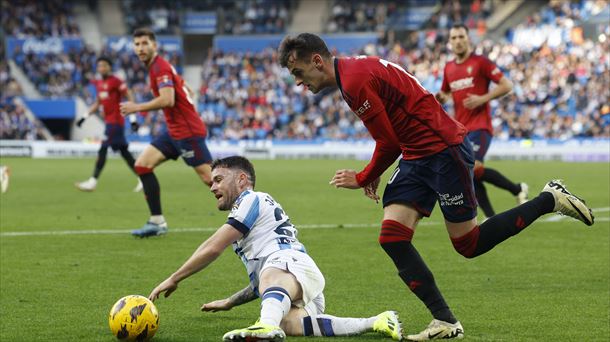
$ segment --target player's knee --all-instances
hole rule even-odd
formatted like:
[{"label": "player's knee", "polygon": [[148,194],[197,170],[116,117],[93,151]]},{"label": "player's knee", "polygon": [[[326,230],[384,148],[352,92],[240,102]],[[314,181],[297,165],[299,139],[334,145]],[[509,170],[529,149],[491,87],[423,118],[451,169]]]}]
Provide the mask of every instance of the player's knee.
[{"label": "player's knee", "polygon": [[136,164],[134,166],[134,170],[137,175],[140,176],[152,173],[153,172],[153,168],[140,165],[137,164],[137,161]]},{"label": "player's knee", "polygon": [[399,222],[392,220],[383,220],[380,233],[378,240],[382,247],[386,244],[396,242],[410,242],[412,239],[414,231],[410,228],[404,225]]},{"label": "player's knee", "polygon": [[303,336],[303,323],[302,321],[306,314],[303,309],[292,308],[289,312],[282,320],[280,326],[288,336]]},{"label": "player's knee", "polygon": [[474,226],[476,227],[466,234],[460,237],[456,238],[451,238],[451,240],[455,250],[460,254],[466,258],[473,258],[477,256],[476,249],[478,243],[479,233],[479,226]]}]

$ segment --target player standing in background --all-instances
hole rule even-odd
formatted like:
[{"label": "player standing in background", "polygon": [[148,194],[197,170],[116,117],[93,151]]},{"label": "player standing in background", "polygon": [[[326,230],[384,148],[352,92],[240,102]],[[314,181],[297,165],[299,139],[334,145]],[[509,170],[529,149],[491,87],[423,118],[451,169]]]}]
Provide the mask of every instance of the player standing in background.
[{"label": "player standing in background", "polygon": [[250,282],[248,286],[228,298],[204,304],[201,309],[207,311],[229,310],[233,307],[252,301],[262,295],[260,318],[253,326],[228,332],[223,337],[223,341],[284,341],[286,334],[293,336],[346,336],[359,334],[369,331],[375,331],[398,340],[402,340],[402,328],[397,314],[391,310],[369,318],[343,318],[324,314],[325,302],[323,293],[325,279],[315,263],[297,238],[297,231],[280,204],[267,193],[253,191],[256,179],[253,165],[244,157],[234,156],[214,161],[212,165],[212,182],[211,190],[216,198],[219,210],[230,211],[227,222],[208,238],[178,270],[155,288],[148,297],[154,301],[164,292],[166,297],[176,290],[179,282],[207,267],[232,243],[235,252],[245,265]]},{"label": "player standing in background", "polygon": [[0,165],[0,193],[4,193],[8,190],[10,174],[10,168],[7,166]]},{"label": "player standing in background", "polygon": [[194,168],[197,174],[206,185],[211,186],[211,172],[210,165],[212,158],[205,142],[207,131],[206,126],[198,114],[190,95],[192,92],[171,64],[157,54],[157,44],[154,32],[145,28],[136,29],[133,35],[134,52],[149,70],[150,86],[155,98],[150,101],[143,103],[126,102],[121,104],[120,109],[123,115],[140,112],[162,109],[164,113],[167,125],[167,131],[151,142],[139,156],[135,163],[135,169],[143,184],[145,196],[151,215],[149,219],[142,228],[132,231],[133,236],[146,237],[165,234],[168,228],[165,218],[162,214],[159,183],[152,169],[166,160],[182,157],[186,164]]},{"label": "player standing in background", "polygon": [[[76,125],[80,128],[85,120],[93,113],[100,111],[103,115],[105,123],[105,138],[100,147],[93,174],[88,180],[74,184],[79,190],[90,192],[95,190],[99,176],[106,162],[108,147],[111,147],[115,151],[119,151],[122,157],[129,166],[131,170],[135,172],[134,165],[135,161],[128,149],[128,143],[125,137],[124,130],[124,117],[121,115],[119,107],[122,98],[126,96],[129,101],[133,101],[133,96],[128,90],[126,84],[120,79],[112,74],[112,62],[109,58],[101,56],[97,59],[96,64],[97,71],[101,78],[95,82],[97,95],[95,101],[83,116],[78,119]],[[137,131],[138,127],[135,115],[130,115],[132,131]],[[139,180],[134,192],[141,191],[142,186]]]},{"label": "player standing in background", "polygon": [[[527,201],[528,187],[526,183],[514,183],[494,169],[484,167],[484,159],[490,145],[493,134],[489,102],[511,92],[513,87],[511,81],[507,79],[495,64],[485,57],[473,53],[469,39],[467,27],[461,24],[456,24],[450,29],[449,40],[452,51],[456,58],[445,65],[443,81],[441,90],[436,96],[440,103],[445,103],[451,94],[453,98],[455,114],[455,119],[464,125],[468,131],[468,136],[475,154],[474,179],[475,194],[479,205],[487,218],[495,215],[483,181],[490,183],[513,194],[516,198],[519,205]],[[489,91],[490,80],[498,85]]]},{"label": "player standing in background", "polygon": [[316,35],[304,33],[295,37],[287,36],[279,46],[279,61],[294,77],[297,85],[304,85],[315,94],[326,88],[339,88],[346,102],[367,128],[377,143],[371,160],[361,173],[354,170],[337,170],[330,183],[336,187],[354,189],[363,188],[366,196],[377,201],[379,197],[376,192],[382,173],[402,155],[397,167],[389,180],[383,195],[384,214],[379,239],[381,246],[394,262],[400,277],[409,288],[427,307],[435,319],[420,334],[408,335],[408,339],[418,341],[434,339],[463,338],[463,327],[450,310],[435,282],[433,275],[411,242],[417,224],[423,216],[429,216],[437,200],[445,219],[445,224],[455,250],[468,259],[485,253],[501,242],[520,232],[545,213],[558,212],[575,218],[591,226],[594,219],[591,211],[582,200],[569,193],[561,181],[554,180],[547,183],[539,195],[527,202],[478,224],[473,182],[474,155],[464,126],[450,117],[432,95],[421,86],[417,79],[398,65],[376,57],[337,58],[332,56],[323,40]]}]

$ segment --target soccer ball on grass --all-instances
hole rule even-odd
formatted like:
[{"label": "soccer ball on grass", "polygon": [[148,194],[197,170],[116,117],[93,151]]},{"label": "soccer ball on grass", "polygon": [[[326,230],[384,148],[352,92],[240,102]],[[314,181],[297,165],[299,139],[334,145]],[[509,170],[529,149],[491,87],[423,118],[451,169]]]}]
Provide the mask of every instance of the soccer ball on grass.
[{"label": "soccer ball on grass", "polygon": [[153,337],[157,330],[159,325],[159,317],[157,309],[154,305],[148,298],[138,295],[129,295],[118,300],[113,306],[109,314],[109,325],[113,335],[122,341],[147,341]]}]

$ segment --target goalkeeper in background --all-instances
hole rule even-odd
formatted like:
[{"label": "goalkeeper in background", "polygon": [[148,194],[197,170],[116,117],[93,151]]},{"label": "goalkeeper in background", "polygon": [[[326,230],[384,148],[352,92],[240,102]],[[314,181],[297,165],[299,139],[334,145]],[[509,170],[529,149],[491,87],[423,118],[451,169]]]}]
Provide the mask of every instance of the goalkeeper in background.
[{"label": "goalkeeper in background", "polygon": [[[130,101],[134,100],[132,95],[128,90],[126,84],[120,79],[112,74],[112,62],[109,58],[101,56],[97,60],[96,65],[97,71],[101,77],[95,84],[97,95],[95,101],[83,116],[78,119],[76,125],[80,128],[83,123],[92,113],[99,112],[103,114],[105,125],[105,138],[100,147],[93,174],[88,180],[74,184],[79,190],[90,192],[95,190],[99,176],[105,164],[109,146],[115,151],[119,151],[122,157],[126,162],[130,169],[135,173],[134,166],[135,162],[134,158],[128,150],[128,143],[125,137],[124,130],[124,118],[120,112],[120,104],[123,97],[125,97]],[[139,129],[135,114],[130,116],[131,128],[133,132]],[[142,184],[139,180],[134,192],[138,192],[142,190]]]}]

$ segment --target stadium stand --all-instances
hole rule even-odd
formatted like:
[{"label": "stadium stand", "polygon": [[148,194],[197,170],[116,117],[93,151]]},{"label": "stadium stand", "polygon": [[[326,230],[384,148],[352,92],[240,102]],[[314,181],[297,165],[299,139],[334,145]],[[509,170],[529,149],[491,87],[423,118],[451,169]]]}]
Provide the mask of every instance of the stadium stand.
[{"label": "stadium stand", "polygon": [[160,34],[181,34],[181,23],[184,12],[189,11],[211,11],[216,13],[219,18],[217,32],[223,34],[250,34],[273,33],[283,33],[286,29],[297,1],[264,0],[226,1],[221,2],[208,0],[201,1],[197,0],[155,0],[146,2],[138,1],[123,1],[123,6],[126,22],[130,32],[137,27],[148,26]]},{"label": "stadium stand", "polygon": [[80,36],[80,31],[75,22],[72,10],[72,2],[59,0],[47,0],[43,1],[29,0],[13,0],[11,1],[2,1],[1,5],[2,15],[2,27],[6,35],[18,37],[31,36],[38,36],[36,37],[49,36],[76,37]]},{"label": "stadium stand", "polygon": [[[416,76],[427,89],[434,93],[440,89],[443,68],[449,57],[446,45],[448,28],[456,21],[465,22],[471,29],[477,53],[489,56],[515,83],[513,94],[492,103],[496,136],[501,139],[522,138],[610,137],[610,86],[608,77],[610,54],[610,44],[607,39],[596,42],[585,39],[574,23],[608,11],[608,3],[604,1],[552,1],[538,13],[533,13],[527,21],[508,31],[504,42],[486,39],[483,22],[494,12],[493,2],[485,0],[459,1],[424,1],[403,2],[335,1],[331,3],[331,21],[326,27],[329,32],[373,31],[383,29],[402,29],[405,33],[400,40],[387,45],[384,40],[355,53],[379,55],[388,60],[402,65]],[[361,123],[344,104],[337,91],[315,96],[295,85],[291,77],[277,65],[275,52],[269,50],[258,53],[232,53],[213,51],[203,63],[198,103],[198,110],[208,124],[211,139],[338,139],[359,139],[369,135]],[[147,70],[130,51],[114,51],[107,45],[98,53],[85,45],[80,51],[44,55],[15,51],[13,59],[43,95],[51,97],[81,96],[91,103],[95,94],[90,84],[94,76],[94,62],[98,55],[109,55],[115,62],[115,69],[128,83],[139,102],[150,99]],[[219,32],[229,34],[283,32],[298,1],[280,2],[265,0],[224,3],[216,10],[211,0],[171,2],[159,0],[146,3],[146,10],[138,9],[143,3],[135,1],[123,1],[125,14],[130,28],[146,23],[155,26],[151,18],[167,17],[167,25],[157,30],[161,33],[180,33],[180,14],[187,9],[196,11],[217,10]],[[44,5],[37,2],[20,1],[10,6],[12,15],[32,23],[25,24],[7,18],[3,11],[3,30],[17,36],[32,34],[78,36],[68,2],[56,0]],[[161,112],[153,112],[139,118],[143,125],[137,135],[128,136],[133,140],[147,140],[163,131],[164,121]],[[33,8],[44,9],[57,14],[58,18],[47,23],[27,16]],[[181,73],[182,54],[162,52]],[[425,13],[425,22],[415,21],[413,13]],[[266,30],[267,24],[278,20],[285,24]],[[138,12],[145,13],[147,18],[133,17]],[[247,28],[241,28],[246,21],[252,24]],[[414,25],[422,29],[408,30]]]}]

